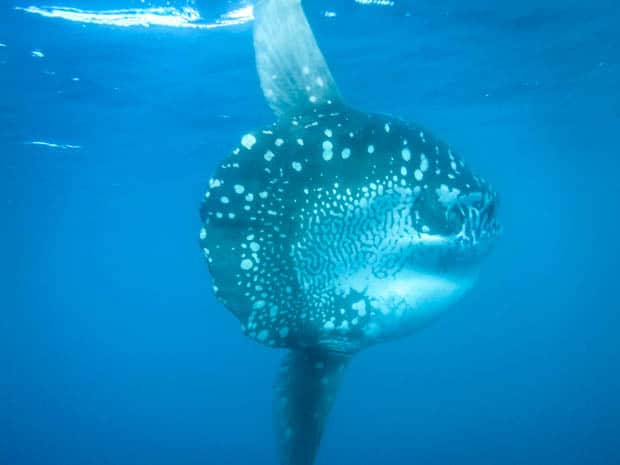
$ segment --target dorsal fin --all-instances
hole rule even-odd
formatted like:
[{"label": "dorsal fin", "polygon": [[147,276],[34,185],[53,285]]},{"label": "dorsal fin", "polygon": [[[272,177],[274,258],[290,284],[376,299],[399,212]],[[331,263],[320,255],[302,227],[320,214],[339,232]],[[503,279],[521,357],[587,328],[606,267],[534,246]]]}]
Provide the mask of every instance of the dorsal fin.
[{"label": "dorsal fin", "polygon": [[340,102],[339,91],[315,39],[301,6],[301,0],[259,0],[254,9],[255,20],[254,29],[254,44],[258,73],[264,95],[272,109],[278,117],[286,114],[301,113],[308,108]]}]

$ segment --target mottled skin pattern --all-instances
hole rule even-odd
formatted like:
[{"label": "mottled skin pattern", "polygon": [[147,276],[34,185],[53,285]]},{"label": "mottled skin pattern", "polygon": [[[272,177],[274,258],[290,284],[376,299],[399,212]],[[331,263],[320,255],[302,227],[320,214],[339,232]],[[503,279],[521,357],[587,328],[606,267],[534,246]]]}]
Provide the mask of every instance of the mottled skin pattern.
[{"label": "mottled skin pattern", "polygon": [[297,348],[320,347],[339,352],[354,352],[370,344],[411,333],[467,290],[474,281],[480,256],[486,253],[491,239],[499,229],[494,220],[496,196],[485,181],[473,175],[448,146],[417,126],[388,117],[362,113],[343,106],[328,105],[297,116],[283,117],[271,127],[245,135],[237,148],[222,163],[211,180],[201,211],[204,227],[201,233],[201,245],[208,262],[216,295],[241,321],[243,332],[268,346]]}]

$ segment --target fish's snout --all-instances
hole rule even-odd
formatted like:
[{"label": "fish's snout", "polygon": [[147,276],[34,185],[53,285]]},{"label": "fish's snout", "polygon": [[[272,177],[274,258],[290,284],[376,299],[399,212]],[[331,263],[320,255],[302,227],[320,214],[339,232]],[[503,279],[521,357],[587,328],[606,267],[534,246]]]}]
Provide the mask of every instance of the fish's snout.
[{"label": "fish's snout", "polygon": [[501,227],[498,221],[497,216],[499,200],[495,192],[487,192],[470,194],[457,200],[445,214],[451,219],[451,224],[459,229],[456,232],[456,237],[462,241],[470,243],[474,245],[483,240],[490,240],[501,234]]},{"label": "fish's snout", "polygon": [[474,245],[483,240],[491,239],[498,235],[501,229],[497,220],[498,202],[497,196],[492,190],[487,190],[464,193],[457,189],[443,185],[434,190],[429,189],[421,193],[415,200],[413,211],[415,218],[416,230],[422,233],[452,237],[466,245]]}]

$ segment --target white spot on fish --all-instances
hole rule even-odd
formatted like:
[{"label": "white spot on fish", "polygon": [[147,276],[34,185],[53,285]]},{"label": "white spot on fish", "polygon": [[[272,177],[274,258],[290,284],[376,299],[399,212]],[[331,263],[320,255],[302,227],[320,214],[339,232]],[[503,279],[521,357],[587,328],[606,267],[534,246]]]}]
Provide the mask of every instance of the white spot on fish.
[{"label": "white spot on fish", "polygon": [[447,207],[452,205],[458,197],[460,193],[460,189],[454,188],[450,189],[447,185],[443,184],[436,190],[437,197],[440,203]]},{"label": "white spot on fish", "polygon": [[304,142],[302,138],[298,138],[297,141],[298,145],[303,146],[304,144]]},{"label": "white spot on fish", "polygon": [[245,188],[243,185],[237,184],[234,187],[234,189],[235,193],[239,194],[243,194],[245,190]]},{"label": "white spot on fish", "polygon": [[265,329],[263,330],[262,330],[258,333],[257,337],[259,341],[264,341],[268,338],[269,334],[269,331]]},{"label": "white spot on fish", "polygon": [[401,155],[404,161],[409,162],[411,158],[411,153],[409,149],[407,148],[403,148],[401,152]]},{"label": "white spot on fish", "polygon": [[242,137],[241,142],[241,143],[245,148],[249,150],[253,147],[256,142],[256,139],[254,135],[250,134],[247,134]]},{"label": "white spot on fish", "polygon": [[272,151],[268,150],[264,155],[264,159],[269,162],[270,161],[274,158],[274,153]]},{"label": "white spot on fish", "polygon": [[384,129],[386,133],[389,133],[391,129],[389,124],[387,122],[384,126]]},{"label": "white spot on fish", "polygon": [[292,167],[295,171],[300,172],[302,170],[302,166],[300,162],[295,161],[293,162],[292,163]]},{"label": "white spot on fish", "polygon": [[250,249],[254,252],[258,252],[260,249],[260,245],[258,243],[254,242],[253,241],[250,245]]},{"label": "white spot on fish", "polygon": [[333,145],[331,141],[327,140],[322,143],[323,150],[331,151],[333,149]]},{"label": "white spot on fish", "polygon": [[344,159],[348,159],[351,155],[351,150],[348,148],[344,148],[341,153],[342,158]]},{"label": "white spot on fish", "polygon": [[331,130],[329,129],[325,129],[324,133],[327,137],[331,138],[333,134]]},{"label": "white spot on fish", "polygon": [[366,304],[365,300],[361,300],[352,304],[352,309],[357,311],[359,316],[362,317],[366,315]]},{"label": "white spot on fish", "polygon": [[417,181],[421,181],[422,180],[424,175],[420,169],[416,169],[414,173],[414,176]]},{"label": "white spot on fish", "polygon": [[264,300],[259,300],[255,302],[252,307],[257,310],[264,308],[266,304]]},{"label": "white spot on fish", "polygon": [[323,159],[326,161],[328,161],[332,159],[333,157],[333,152],[330,150],[325,150],[323,153]]},{"label": "white spot on fish", "polygon": [[425,172],[427,171],[429,167],[429,163],[427,157],[426,158],[425,154],[421,154],[420,170],[423,172]]},{"label": "white spot on fish", "polygon": [[224,196],[223,195],[220,199],[221,203],[226,204],[228,204],[230,201],[228,197]]},{"label": "white spot on fish", "polygon": [[281,147],[279,146],[283,145],[284,141],[283,139],[279,138],[278,137],[275,141],[275,145],[278,147]]},{"label": "white spot on fish", "polygon": [[253,262],[249,259],[243,259],[240,264],[241,269],[246,270],[246,271],[251,269],[253,266]]},{"label": "white spot on fish", "polygon": [[407,168],[404,166],[402,166],[400,170],[402,176],[406,176],[407,174]]},{"label": "white spot on fish", "polygon": [[202,240],[206,239],[207,235],[207,232],[205,228],[201,228],[200,233],[200,239]]},{"label": "white spot on fish", "polygon": [[369,154],[373,154],[375,152],[375,148],[372,144],[368,146],[367,150]]}]

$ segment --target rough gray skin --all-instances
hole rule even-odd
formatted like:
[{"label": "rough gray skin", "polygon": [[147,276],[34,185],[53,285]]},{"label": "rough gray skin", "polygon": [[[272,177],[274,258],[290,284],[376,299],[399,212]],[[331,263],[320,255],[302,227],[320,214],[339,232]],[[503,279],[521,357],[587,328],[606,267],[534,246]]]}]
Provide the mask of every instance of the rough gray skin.
[{"label": "rough gray skin", "polygon": [[449,307],[475,283],[482,257],[486,255],[499,230],[496,220],[496,195],[486,182],[473,174],[451,148],[422,128],[390,117],[370,114],[349,108],[343,101],[306,20],[299,0],[259,0],[255,6],[254,45],[262,91],[278,120],[270,127],[244,135],[239,146],[223,161],[210,181],[201,210],[203,225],[200,236],[217,297],[239,320],[246,335],[268,346],[289,349],[277,378],[274,413],[281,465],[312,465],[346,365],[353,354],[365,347],[412,333]]}]

